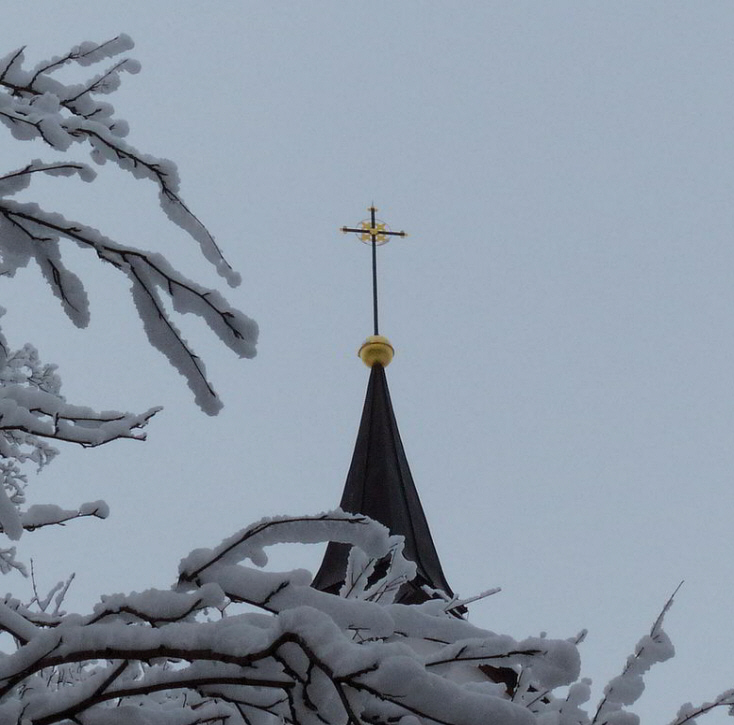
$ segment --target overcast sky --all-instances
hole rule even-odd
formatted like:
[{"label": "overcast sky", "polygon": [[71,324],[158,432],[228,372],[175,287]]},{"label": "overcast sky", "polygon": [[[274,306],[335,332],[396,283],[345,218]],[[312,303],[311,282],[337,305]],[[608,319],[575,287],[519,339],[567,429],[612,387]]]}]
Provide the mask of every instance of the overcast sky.
[{"label": "overcast sky", "polygon": [[[734,683],[734,530],[734,143],[734,4],[724,0],[696,3],[679,1],[325,2],[8,2],[2,4],[1,54],[25,44],[32,60],[64,52],[78,42],[131,34],[144,69],[110,99],[131,126],[130,142],[141,150],[178,162],[184,199],[211,230],[245,281],[228,298],[262,326],[257,359],[238,361],[196,320],[183,320],[184,332],[202,355],[226,407],[216,419],[199,413],[183,381],[147,344],[124,282],[80,250],[69,248],[66,260],[89,285],[93,321],[87,331],[74,330],[33,268],[3,283],[4,329],[12,345],[34,342],[45,361],[58,363],[69,401],[136,412],[162,403],[145,444],[125,442],[90,451],[67,450],[29,489],[31,501],[73,504],[104,497],[112,517],[25,536],[20,552],[33,558],[42,588],[76,570],[69,605],[84,609],[100,594],[171,584],[180,558],[268,514],[321,512],[338,504],[355,439],[368,373],[355,354],[371,327],[369,248],[337,231],[366,217],[371,201],[388,224],[411,234],[380,249],[381,327],[397,349],[388,377],[402,437],[448,580],[462,597],[499,585],[504,591],[471,609],[478,625],[519,638],[545,631],[555,638],[590,632],[582,648],[583,671],[599,688],[617,672],[679,582],[686,579],[665,626],[679,654],[652,672],[638,711],[645,723],[668,722],[682,702],[707,700]],[[92,188],[68,179],[41,180],[25,197],[88,223],[120,242],[163,252],[187,274],[218,285],[189,240],[158,211],[154,187],[106,166]],[[0,131],[2,169],[59,156]],[[320,552],[287,550],[274,564],[314,567]],[[23,593],[25,584],[8,576],[5,589]],[[709,725],[727,721],[724,711],[706,717]]]}]

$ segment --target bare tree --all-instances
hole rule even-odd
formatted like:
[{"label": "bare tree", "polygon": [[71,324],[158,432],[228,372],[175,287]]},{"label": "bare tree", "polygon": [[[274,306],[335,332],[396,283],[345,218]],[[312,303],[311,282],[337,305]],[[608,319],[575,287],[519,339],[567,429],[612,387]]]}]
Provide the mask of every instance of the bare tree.
[{"label": "bare tree", "polygon": [[[128,36],[122,35],[102,44],[84,43],[65,54],[25,68],[23,48],[16,50],[0,60],[0,120],[17,140],[40,140],[61,158],[52,161],[32,160],[23,167],[0,176],[0,275],[11,276],[34,259],[71,322],[82,328],[89,322],[89,302],[81,279],[64,265],[61,251],[63,244],[81,246],[129,278],[132,296],[149,339],[185,377],[201,409],[214,415],[222,405],[206,376],[204,364],[182,337],[166,304],[166,299],[177,313],[197,314],[239,357],[254,357],[258,326],[230,305],[218,291],[207,289],[177,272],[162,255],[113,241],[88,224],[70,220],[56,210],[43,209],[37,203],[10,198],[29,187],[37,176],[74,177],[93,183],[97,173],[88,163],[72,154],[76,149],[87,153],[98,165],[110,161],[135,178],[151,180],[157,187],[160,204],[169,219],[183,229],[199,246],[202,254],[233,287],[241,280],[229,266],[211,234],[180,197],[177,169],[172,162],[142,153],[125,141],[128,123],[114,117],[114,107],[100,98],[118,88],[122,73],[137,73],[137,61],[119,56],[134,45]],[[54,440],[94,447],[120,438],[145,439],[144,427],[158,409],[153,408],[141,414],[99,411],[65,402],[54,366],[42,364],[35,348],[29,344],[13,352],[0,332],[0,531],[15,541],[24,531],[82,516],[106,516],[106,506],[96,501],[71,511],[48,505],[23,510],[27,477],[22,472],[22,464],[46,465],[55,455]],[[58,70],[75,66],[82,69],[109,59],[112,64],[102,72],[76,83],[62,83],[53,76]],[[0,549],[0,571],[24,567],[15,560],[15,548]]]},{"label": "bare tree", "polygon": [[[94,252],[98,258],[126,275],[131,283],[132,295],[151,344],[162,352],[186,378],[199,406],[212,415],[222,406],[207,378],[203,363],[183,338],[163,301],[168,298],[177,312],[198,314],[230,349],[242,357],[254,357],[257,327],[254,322],[230,306],[218,291],[207,289],[179,274],[164,257],[113,241],[90,226],[40,208],[37,204],[16,202],[8,197],[27,187],[38,173],[56,176],[75,176],[92,183],[97,173],[85,162],[66,158],[60,161],[33,160],[22,168],[0,176],[0,273],[11,276],[34,258],[70,320],[81,328],[89,322],[89,305],[81,279],[62,264],[61,243],[73,243]],[[63,55],[43,61],[26,71],[22,47],[0,60],[0,120],[18,140],[40,139],[53,150],[68,155],[75,147],[83,145],[98,165],[110,161],[138,179],[149,179],[157,185],[160,204],[167,216],[197,242],[203,255],[229,284],[235,287],[241,280],[224,258],[213,237],[180,197],[178,172],[172,162],[140,152],[124,140],[129,130],[126,122],[114,117],[114,106],[98,98],[118,88],[122,72],[138,73],[138,62],[118,56],[133,46],[129,36],[121,35],[102,44],[84,43]],[[85,67],[113,58],[112,66],[81,83],[64,84],[53,78],[53,73],[72,64]]]},{"label": "bare tree", "polygon": [[[0,722],[50,723],[203,723],[214,722],[267,724],[439,722],[454,725],[487,722],[528,724],[548,705],[551,689],[571,683],[578,674],[578,655],[574,643],[533,637],[520,642],[484,631],[449,613],[452,603],[435,601],[421,607],[390,604],[401,583],[415,575],[415,566],[402,557],[402,538],[390,536],[383,526],[365,518],[337,511],[316,516],[264,520],[235,534],[214,549],[195,551],[181,563],[179,585],[172,590],[104,598],[91,615],[75,618],[34,614],[10,599],[0,605],[0,627],[12,634],[20,646],[0,664]],[[311,576],[305,571],[268,573],[245,562],[263,563],[265,547],[282,542],[316,542],[334,540],[353,544],[350,579],[364,584],[350,587],[350,598],[323,593],[310,587]],[[518,669],[523,684],[512,693],[485,678],[477,666],[497,664]],[[372,582],[371,572],[386,556],[390,562],[384,575]]]}]

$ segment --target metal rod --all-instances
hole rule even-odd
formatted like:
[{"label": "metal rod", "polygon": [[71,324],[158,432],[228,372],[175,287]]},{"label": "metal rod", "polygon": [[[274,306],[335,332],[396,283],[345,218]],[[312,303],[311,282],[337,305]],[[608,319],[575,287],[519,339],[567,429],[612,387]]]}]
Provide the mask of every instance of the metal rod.
[{"label": "metal rod", "polygon": [[378,303],[377,280],[377,261],[375,237],[373,235],[371,244],[372,248],[372,270],[373,292],[373,307],[374,329],[374,335],[379,335],[378,326]]},{"label": "metal rod", "polygon": [[377,266],[376,243],[376,236],[375,232],[376,226],[376,219],[375,214],[376,210],[373,203],[370,208],[371,220],[371,236],[372,258],[373,294],[373,308],[374,330],[374,335],[379,335],[378,326],[378,302],[377,279]]}]

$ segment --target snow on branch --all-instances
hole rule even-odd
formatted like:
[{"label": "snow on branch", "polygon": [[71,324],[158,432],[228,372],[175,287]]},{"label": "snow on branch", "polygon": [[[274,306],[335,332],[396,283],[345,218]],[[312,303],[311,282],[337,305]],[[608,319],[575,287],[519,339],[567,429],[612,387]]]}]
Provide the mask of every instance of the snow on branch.
[{"label": "snow on branch", "polygon": [[[195,550],[181,561],[179,583],[171,589],[105,596],[88,615],[45,613],[46,597],[39,612],[8,597],[0,601],[0,631],[12,636],[14,644],[0,654],[0,721],[37,725],[81,723],[88,725],[190,725],[209,722],[230,725],[438,725],[591,725],[592,721],[621,725],[637,723],[636,716],[616,705],[630,704],[621,682],[612,682],[594,720],[586,709],[591,681],[580,677],[578,646],[586,632],[564,641],[541,636],[518,639],[476,627],[464,618],[448,612],[441,599],[409,606],[371,598],[368,587],[353,587],[337,596],[311,588],[311,573],[301,570],[278,572],[264,570],[267,547],[286,542],[309,544],[327,541],[347,542],[360,551],[358,571],[392,552],[396,568],[413,577],[416,567],[403,561],[399,541],[381,525],[365,517],[336,510],[318,515],[264,519],[228,537],[211,549]],[[630,681],[671,652],[662,629],[662,616],[672,604],[672,596],[652,629],[628,661],[623,677]],[[693,718],[732,702],[732,690],[699,707],[684,706],[672,725],[690,725]],[[369,570],[378,578],[387,576],[383,567]]]},{"label": "snow on branch", "polygon": [[346,513],[338,509],[333,511],[310,516],[265,518],[245,528],[226,539],[214,549],[197,549],[181,562],[179,569],[181,583],[197,581],[206,571],[226,565],[237,564],[248,559],[260,567],[267,565],[265,547],[282,543],[318,543],[333,541],[355,545],[368,554],[377,559],[387,555],[397,537],[391,537],[387,528],[363,515]]},{"label": "snow on branch", "polygon": [[644,692],[643,676],[655,663],[663,662],[674,656],[675,650],[669,638],[662,628],[665,616],[671,607],[675,596],[682,585],[682,581],[666,602],[648,634],[639,641],[633,654],[628,657],[621,674],[610,681],[605,688],[604,695],[599,704],[591,725],[619,725],[638,720],[635,716],[623,711],[624,707],[634,704]]},{"label": "snow on branch", "polygon": [[16,137],[22,140],[39,138],[56,150],[66,151],[73,142],[89,142],[93,158],[98,164],[110,160],[139,178],[148,178],[158,184],[161,205],[168,216],[198,242],[205,257],[233,287],[241,280],[224,258],[215,240],[180,197],[178,172],[172,162],[143,153],[121,140],[128,132],[127,123],[113,118],[114,109],[109,103],[97,101],[95,95],[108,94],[118,88],[121,72],[137,73],[140,69],[138,62],[127,58],[117,62],[97,76],[81,84],[64,85],[51,77],[52,73],[68,63],[75,62],[85,66],[113,57],[132,48],[133,43],[129,36],[123,35],[100,45],[85,43],[61,57],[40,63],[31,73],[22,69],[23,49],[13,52],[0,62],[0,87],[8,92],[0,97],[0,118]]},{"label": "snow on branch", "polygon": [[[13,202],[8,197],[27,188],[35,175],[76,176],[87,182],[94,181],[95,171],[87,164],[77,160],[48,162],[33,160],[23,168],[0,175],[0,274],[11,275],[34,259],[68,317],[80,328],[89,324],[89,305],[82,281],[62,264],[61,244],[70,242],[94,251],[98,258],[126,274],[131,283],[132,296],[151,344],[162,352],[187,381],[200,408],[212,415],[222,406],[206,375],[205,366],[183,337],[164,303],[168,298],[176,312],[197,314],[239,357],[254,357],[258,330],[256,323],[229,305],[219,292],[203,287],[179,274],[161,255],[113,242],[90,226],[41,209],[37,204]],[[94,162],[102,164],[109,160],[136,178],[151,180],[158,188],[160,205],[167,216],[197,242],[203,255],[232,287],[240,283],[240,277],[228,264],[213,237],[180,196],[178,171],[172,162],[139,151],[122,139],[128,132],[127,122],[114,118],[114,107],[97,97],[113,92],[119,85],[122,72],[138,73],[140,64],[128,58],[118,59],[101,73],[81,83],[65,84],[53,77],[54,72],[73,63],[85,67],[107,59],[115,59],[134,45],[129,37],[123,34],[102,44],[84,43],[64,54],[39,63],[31,70],[25,70],[23,48],[0,59],[0,120],[18,140],[40,139],[56,151],[67,153],[74,144],[85,144]]]},{"label": "snow on branch", "polygon": [[[84,447],[94,447],[116,440],[126,438],[145,441],[146,434],[140,431],[160,408],[153,408],[142,414],[121,413],[116,411],[97,413],[90,408],[68,404],[56,395],[22,386],[6,385],[0,387],[0,433],[17,432],[26,435],[79,444]],[[2,443],[6,438],[0,438],[0,452],[7,453]]]},{"label": "snow on branch", "polygon": [[33,505],[21,513],[21,523],[24,531],[31,531],[48,526],[57,525],[62,525],[74,519],[89,517],[104,519],[109,516],[109,506],[102,500],[83,504],[77,509],[64,509],[54,504],[41,504]]},{"label": "snow on branch", "polygon": [[[35,505],[24,511],[27,478],[22,471],[22,464],[33,463],[41,470],[58,452],[47,441],[71,442],[86,447],[98,446],[119,439],[145,440],[144,428],[158,409],[154,407],[142,415],[115,411],[97,412],[87,407],[69,404],[61,394],[61,383],[54,366],[42,364],[35,348],[27,344],[19,351],[9,351],[6,343],[0,334],[0,533],[12,540],[18,540],[24,531],[32,531],[45,526],[63,524],[74,519],[86,517],[106,518],[108,511],[106,504],[101,501],[85,504],[78,509],[63,509],[53,504]],[[15,559],[15,549],[5,549],[0,552],[0,572],[7,573],[13,568],[24,569]]]},{"label": "snow on branch", "polygon": [[[17,648],[0,657],[0,722],[21,720],[29,725],[81,722],[103,725],[166,723],[225,722],[231,725],[324,725],[420,724],[473,725],[480,722],[531,725],[536,722],[534,711],[512,699],[505,687],[485,677],[478,666],[499,662],[520,672],[533,669],[532,682],[546,691],[572,683],[579,670],[574,643],[536,638],[520,641],[493,634],[445,612],[442,605],[406,606],[375,601],[362,595],[347,598],[315,591],[308,572],[264,572],[265,548],[284,541],[311,543],[333,540],[359,547],[367,560],[378,560],[391,551],[401,557],[384,526],[363,517],[335,511],[314,516],[280,517],[261,521],[229,537],[214,549],[195,551],[181,562],[181,584],[175,589],[105,597],[89,615],[39,616],[13,601],[0,602],[0,629],[14,636]],[[242,601],[260,602],[259,612],[231,612]]]},{"label": "snow on branch", "polygon": [[698,706],[694,706],[690,703],[686,703],[680,708],[676,718],[669,725],[695,725],[695,719],[710,712],[716,708],[725,707],[730,707],[730,715],[734,706],[734,688],[721,693],[714,701],[704,703]]}]

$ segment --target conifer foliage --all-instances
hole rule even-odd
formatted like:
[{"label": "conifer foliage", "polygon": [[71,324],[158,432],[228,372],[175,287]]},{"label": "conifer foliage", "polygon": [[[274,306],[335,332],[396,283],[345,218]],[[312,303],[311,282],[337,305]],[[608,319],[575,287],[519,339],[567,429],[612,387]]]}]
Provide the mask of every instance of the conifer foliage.
[{"label": "conifer foliage", "polygon": [[[7,594],[0,605],[0,723],[23,725],[276,725],[280,723],[307,725],[634,725],[638,720],[628,709],[641,695],[645,671],[674,653],[661,624],[669,604],[606,689],[597,708],[589,707],[590,682],[580,678],[579,636],[560,641],[541,636],[519,640],[476,627],[456,612],[471,601],[449,600],[439,592],[423,605],[394,604],[396,590],[415,576],[415,566],[403,557],[403,541],[367,517],[336,511],[316,515],[265,519],[234,534],[212,549],[195,550],[180,562],[178,583],[171,588],[103,597],[89,614],[67,614],[61,609],[68,582],[26,604]],[[70,158],[74,149],[86,150],[97,164],[109,161],[135,177],[156,183],[163,212],[199,244],[202,254],[231,286],[239,283],[211,235],[182,200],[174,164],[140,152],[124,140],[129,128],[100,97],[117,89],[122,73],[138,73],[138,63],[120,56],[133,46],[123,34],[102,44],[86,43],[26,70],[22,48],[0,59],[0,120],[17,140],[40,140],[63,160],[35,160],[0,177],[0,273],[10,277],[34,259],[72,323],[84,327],[90,310],[82,281],[62,263],[62,245],[76,243],[126,275],[148,338],[186,378],[200,407],[212,415],[221,407],[200,360],[181,335],[169,310],[198,314],[236,355],[254,356],[257,325],[230,306],[221,294],[182,277],[162,256],[113,241],[96,229],[30,202],[11,198],[30,187],[39,174],[95,180],[95,170],[84,161]],[[144,439],[144,428],[157,409],[138,414],[98,411],[65,402],[54,366],[42,364],[32,345],[13,352],[0,335],[0,533],[14,542],[26,531],[84,516],[106,517],[107,506],[99,500],[69,511],[50,504],[26,507],[24,463],[42,467],[56,455],[54,441],[96,446],[122,438]],[[329,541],[352,544],[344,586],[338,596],[315,590],[307,571],[267,572],[267,547],[281,543],[313,544]],[[713,709],[734,704],[734,690],[698,707],[684,705],[673,722],[682,725]],[[110,67],[80,83],[64,84],[53,77],[62,67],[85,67],[111,61]],[[0,571],[25,570],[12,545],[0,550]]]}]

